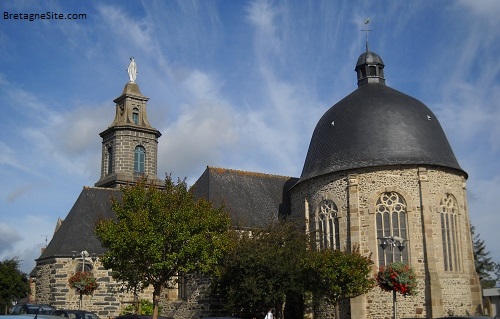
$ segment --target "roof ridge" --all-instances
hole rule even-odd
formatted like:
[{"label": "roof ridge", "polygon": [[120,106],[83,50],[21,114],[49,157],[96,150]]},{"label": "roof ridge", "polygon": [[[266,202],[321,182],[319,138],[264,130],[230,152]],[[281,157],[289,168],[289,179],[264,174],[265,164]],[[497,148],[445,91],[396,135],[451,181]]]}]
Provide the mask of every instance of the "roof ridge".
[{"label": "roof ridge", "polygon": [[217,167],[211,166],[207,166],[208,170],[214,171],[220,174],[227,172],[231,172],[240,175],[245,176],[249,176],[270,177],[276,177],[286,179],[293,178],[295,177],[282,175],[265,173],[248,171],[232,169],[228,168]]},{"label": "roof ridge", "polygon": [[87,186],[83,186],[84,191],[85,190],[98,189],[113,190],[118,191],[121,190],[116,188],[103,187]]}]

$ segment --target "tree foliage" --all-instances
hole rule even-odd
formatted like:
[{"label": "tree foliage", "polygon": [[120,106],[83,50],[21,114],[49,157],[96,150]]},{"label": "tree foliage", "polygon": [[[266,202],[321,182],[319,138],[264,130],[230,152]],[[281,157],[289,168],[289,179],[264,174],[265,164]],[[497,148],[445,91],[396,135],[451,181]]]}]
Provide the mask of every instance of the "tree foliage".
[{"label": "tree foliage", "polygon": [[163,190],[147,184],[144,178],[136,184],[123,187],[121,200],[114,198],[111,205],[116,215],[116,219],[101,219],[96,224],[95,233],[104,247],[108,249],[101,259],[105,267],[113,270],[112,275],[116,280],[123,281],[134,293],[149,285],[153,286],[154,319],[158,317],[158,302],[162,289],[173,282],[179,273],[201,272],[199,273],[212,272],[228,247],[229,239],[228,232],[230,224],[229,218],[222,208],[213,208],[209,202],[204,199],[196,200],[184,181],[173,182],[170,176],[167,176]]},{"label": "tree foliage", "polygon": [[496,264],[492,260],[491,254],[486,248],[484,240],[481,240],[479,233],[475,233],[475,226],[471,225],[471,232],[473,240],[473,251],[475,267],[476,272],[480,278],[481,284],[483,288],[487,288],[494,287],[495,283],[498,278],[494,279],[492,275],[495,271]]},{"label": "tree foliage", "polygon": [[[495,281],[497,282],[500,281],[500,262],[496,262],[498,263],[495,263],[494,268]],[[495,285],[496,287],[496,284]]]},{"label": "tree foliage", "polygon": [[4,313],[15,302],[29,294],[29,281],[28,276],[19,269],[20,264],[18,258],[12,258],[4,261],[0,261],[0,313]]},{"label": "tree foliage", "polygon": [[372,278],[371,269],[373,262],[369,257],[362,256],[359,252],[359,248],[355,248],[352,252],[330,249],[318,251],[311,251],[309,256],[307,269],[309,290],[315,295],[319,297],[323,297],[333,304],[335,308],[336,318],[339,318],[339,302],[346,299],[355,297],[366,293],[374,287],[376,281]]},{"label": "tree foliage", "polygon": [[304,290],[304,282],[302,274],[303,263],[307,249],[307,238],[303,231],[291,223],[281,221],[272,224],[263,229],[240,233],[235,244],[222,261],[220,276],[216,282],[217,293],[225,302],[229,310],[255,315],[266,311],[271,307],[277,309],[278,317],[282,315],[287,297],[293,295],[301,295]]}]

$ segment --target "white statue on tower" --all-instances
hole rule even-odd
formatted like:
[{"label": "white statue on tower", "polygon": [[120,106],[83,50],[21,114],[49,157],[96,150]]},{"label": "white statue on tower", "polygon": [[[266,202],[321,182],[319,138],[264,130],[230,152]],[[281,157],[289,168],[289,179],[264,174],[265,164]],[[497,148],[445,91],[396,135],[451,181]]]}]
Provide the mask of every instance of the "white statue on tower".
[{"label": "white statue on tower", "polygon": [[127,71],[129,76],[129,80],[131,83],[135,83],[137,76],[137,66],[133,56],[132,58],[131,56],[129,65],[127,69]]}]

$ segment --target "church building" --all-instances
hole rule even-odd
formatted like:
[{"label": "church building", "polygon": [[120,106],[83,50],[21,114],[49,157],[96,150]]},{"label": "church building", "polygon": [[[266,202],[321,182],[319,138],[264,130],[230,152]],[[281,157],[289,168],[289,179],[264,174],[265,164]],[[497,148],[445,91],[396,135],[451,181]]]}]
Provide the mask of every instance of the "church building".
[{"label": "church building", "polygon": [[[204,196],[218,205],[224,203],[231,217],[232,225],[240,229],[262,227],[280,216],[289,216],[303,223],[304,229],[316,236],[318,248],[351,249],[358,246],[362,254],[374,259],[373,274],[381,266],[398,261],[409,264],[415,270],[419,284],[417,295],[398,299],[398,318],[434,318],[452,315],[473,315],[481,312],[481,289],[474,265],[466,191],[467,174],[460,166],[437,118],[426,105],[412,97],[386,86],[382,58],[367,48],[356,62],[357,89],[327,110],[319,120],[313,133],[301,175],[297,178],[208,166],[193,187],[196,196]],[[114,218],[110,197],[120,197],[119,187],[135,181],[144,175],[161,183],[157,176],[157,148],[161,133],[150,125],[146,111],[147,97],[143,96],[135,80],[135,63],[132,58],[128,82],[120,96],[115,99],[116,115],[111,125],[101,133],[102,143],[101,175],[94,187],[85,187],[48,245],[36,262],[36,302],[54,305],[58,308],[78,308],[79,296],[68,285],[68,277],[82,269],[93,272],[100,286],[91,296],[84,296],[81,308],[95,312],[103,318],[116,316],[129,304],[133,296],[123,290],[96,258],[105,251],[92,231],[98,218]],[[176,289],[165,290],[162,302],[162,315],[177,318],[198,318],[217,314],[212,311],[208,281],[181,281]],[[392,316],[393,296],[377,287],[370,292],[341,305],[341,319],[384,319]],[[334,313],[327,307],[315,307],[312,311],[313,318],[334,318]],[[151,299],[152,293],[147,291],[140,298]]]}]

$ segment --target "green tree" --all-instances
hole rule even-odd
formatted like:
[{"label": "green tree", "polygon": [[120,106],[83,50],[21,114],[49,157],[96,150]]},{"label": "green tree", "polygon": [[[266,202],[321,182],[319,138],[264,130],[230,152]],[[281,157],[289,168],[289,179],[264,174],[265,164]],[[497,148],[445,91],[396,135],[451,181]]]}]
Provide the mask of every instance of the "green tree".
[{"label": "green tree", "polygon": [[16,257],[11,259],[5,260],[0,262],[0,312],[7,314],[8,309],[13,303],[21,298],[26,297],[29,293],[29,280],[27,275],[19,270],[19,261]]},{"label": "green tree", "polygon": [[164,189],[160,189],[142,179],[136,184],[123,187],[121,200],[112,199],[112,207],[116,215],[116,219],[101,219],[96,224],[95,233],[107,251],[102,257],[102,262],[107,269],[112,269],[112,277],[125,283],[130,290],[142,289],[149,285],[153,286],[154,319],[158,317],[158,302],[163,288],[174,282],[178,273],[188,273],[192,272],[207,273],[212,272],[228,246],[229,240],[228,232],[230,224],[229,218],[222,208],[214,209],[209,202],[203,199],[196,200],[184,181],[173,182],[170,176],[166,176]]},{"label": "green tree", "polygon": [[371,268],[373,261],[368,257],[363,256],[359,253],[359,249],[355,248],[352,252],[330,249],[318,251],[311,251],[307,263],[306,271],[308,275],[308,286],[310,291],[316,296],[325,298],[334,305],[335,311],[335,318],[339,318],[339,303],[343,300],[358,296],[368,292],[374,287],[375,281],[371,275]]},{"label": "green tree", "polygon": [[[494,268],[494,272],[495,276],[494,280],[497,282],[500,281],[500,262],[496,262],[498,263],[495,263]],[[496,287],[496,282],[495,285]]]},{"label": "green tree", "polygon": [[480,279],[481,285],[484,288],[490,288],[495,286],[496,280],[492,278],[492,274],[495,270],[495,264],[492,260],[491,254],[486,248],[484,240],[481,240],[479,233],[475,234],[475,226],[471,226],[471,232],[473,240],[473,252],[475,265],[475,269]]},{"label": "green tree", "polygon": [[275,307],[278,317],[282,317],[287,298],[302,295],[304,288],[304,281],[302,275],[302,266],[307,249],[307,239],[303,231],[290,222],[281,221],[272,224],[262,229],[241,233],[221,264],[220,276],[216,282],[217,293],[225,302],[230,311],[256,315]]}]

